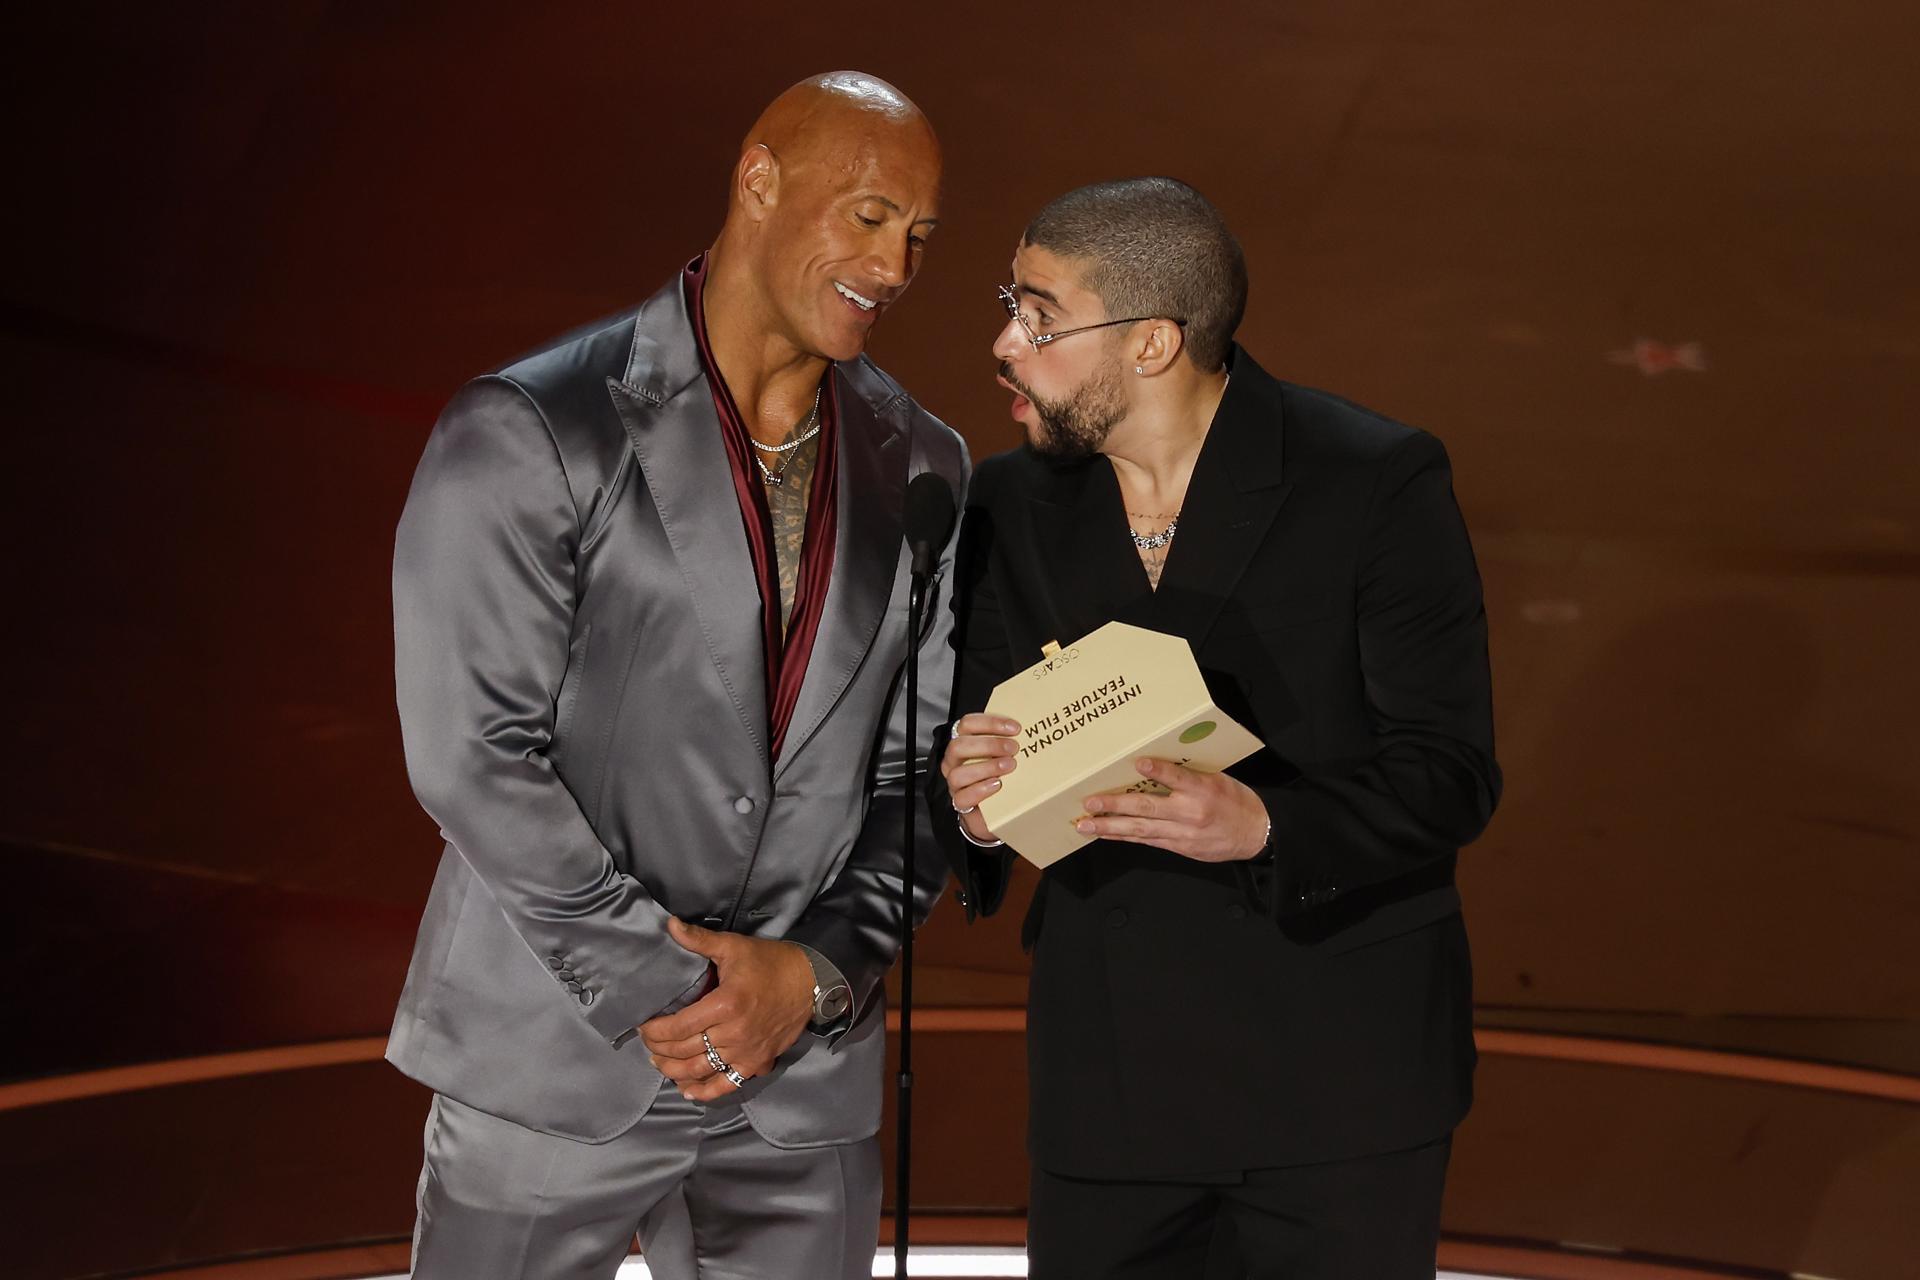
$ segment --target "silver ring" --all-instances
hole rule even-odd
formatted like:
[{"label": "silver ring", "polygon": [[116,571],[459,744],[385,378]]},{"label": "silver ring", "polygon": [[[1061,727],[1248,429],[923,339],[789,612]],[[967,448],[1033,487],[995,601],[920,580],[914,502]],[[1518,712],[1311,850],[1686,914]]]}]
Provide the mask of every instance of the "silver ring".
[{"label": "silver ring", "polygon": [[705,1050],[705,1056],[710,1067],[717,1073],[727,1073],[731,1071],[729,1064],[720,1056],[708,1037],[707,1032],[703,1031],[701,1037]]},{"label": "silver ring", "polygon": [[723,1074],[736,1087],[742,1087],[747,1083],[748,1077],[744,1076],[732,1068],[728,1068]]},{"label": "silver ring", "polygon": [[955,806],[954,811],[958,814],[962,815],[969,814],[976,812],[978,806],[970,806],[963,808]]}]

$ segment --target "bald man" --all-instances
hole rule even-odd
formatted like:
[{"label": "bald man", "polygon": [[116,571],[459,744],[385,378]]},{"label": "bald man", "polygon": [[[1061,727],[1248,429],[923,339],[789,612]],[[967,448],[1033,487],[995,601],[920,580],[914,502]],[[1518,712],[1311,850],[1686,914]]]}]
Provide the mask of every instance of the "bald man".
[{"label": "bald man", "polygon": [[[910,643],[923,651],[919,726],[942,721],[951,680],[950,609],[936,594],[922,635],[908,636],[901,504],[909,478],[928,471],[961,489],[969,463],[961,440],[862,355],[874,327],[910,284],[936,220],[941,155],[928,121],[896,88],[859,73],[834,73],[795,85],[756,121],[732,170],[728,216],[713,245],[638,309],[464,386],[428,439],[398,530],[394,577],[398,701],[411,782],[446,841],[387,1049],[390,1062],[434,1090],[418,1197],[414,1274],[421,1277],[611,1277],[635,1236],[660,1280],[868,1277],[879,1219],[884,973],[893,961],[900,923],[904,810],[929,834],[899,679]],[[926,858],[916,866],[915,923],[935,900],[945,874]]]}]

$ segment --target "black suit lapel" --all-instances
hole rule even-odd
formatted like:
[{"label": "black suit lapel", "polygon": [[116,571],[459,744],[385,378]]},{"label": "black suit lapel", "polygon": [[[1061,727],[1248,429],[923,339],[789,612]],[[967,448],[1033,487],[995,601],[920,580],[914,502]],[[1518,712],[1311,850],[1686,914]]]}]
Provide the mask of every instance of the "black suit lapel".
[{"label": "black suit lapel", "polygon": [[1099,457],[1055,471],[1056,482],[1045,494],[1031,498],[1027,507],[1037,558],[1044,567],[1052,620],[1058,633],[1050,638],[1067,645],[1116,617],[1139,621],[1129,616],[1149,594],[1144,571],[1128,538],[1126,515],[1117,482],[1106,459]]},{"label": "black suit lapel", "polygon": [[1140,623],[1187,638],[1197,652],[1261,544],[1292,487],[1282,477],[1281,387],[1249,357],[1235,347],[1232,377],[1199,455],[1182,505],[1179,526],[1165,563],[1161,583]]}]

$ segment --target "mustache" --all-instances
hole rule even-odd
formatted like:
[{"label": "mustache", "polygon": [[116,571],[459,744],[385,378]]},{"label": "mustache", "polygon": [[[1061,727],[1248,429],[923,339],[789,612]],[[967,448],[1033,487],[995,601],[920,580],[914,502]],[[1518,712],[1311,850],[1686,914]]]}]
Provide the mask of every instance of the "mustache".
[{"label": "mustache", "polygon": [[1031,390],[1013,374],[1011,367],[1008,363],[1003,361],[998,366],[998,375],[1030,401],[1035,401],[1038,399]]}]

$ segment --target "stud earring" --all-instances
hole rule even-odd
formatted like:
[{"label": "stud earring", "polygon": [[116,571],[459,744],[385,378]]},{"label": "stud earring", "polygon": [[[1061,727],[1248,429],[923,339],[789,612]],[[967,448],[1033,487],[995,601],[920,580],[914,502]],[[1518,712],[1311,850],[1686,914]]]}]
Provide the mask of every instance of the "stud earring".
[{"label": "stud earring", "polygon": [[1144,367],[1137,365],[1135,371],[1138,376],[1144,374]]}]

